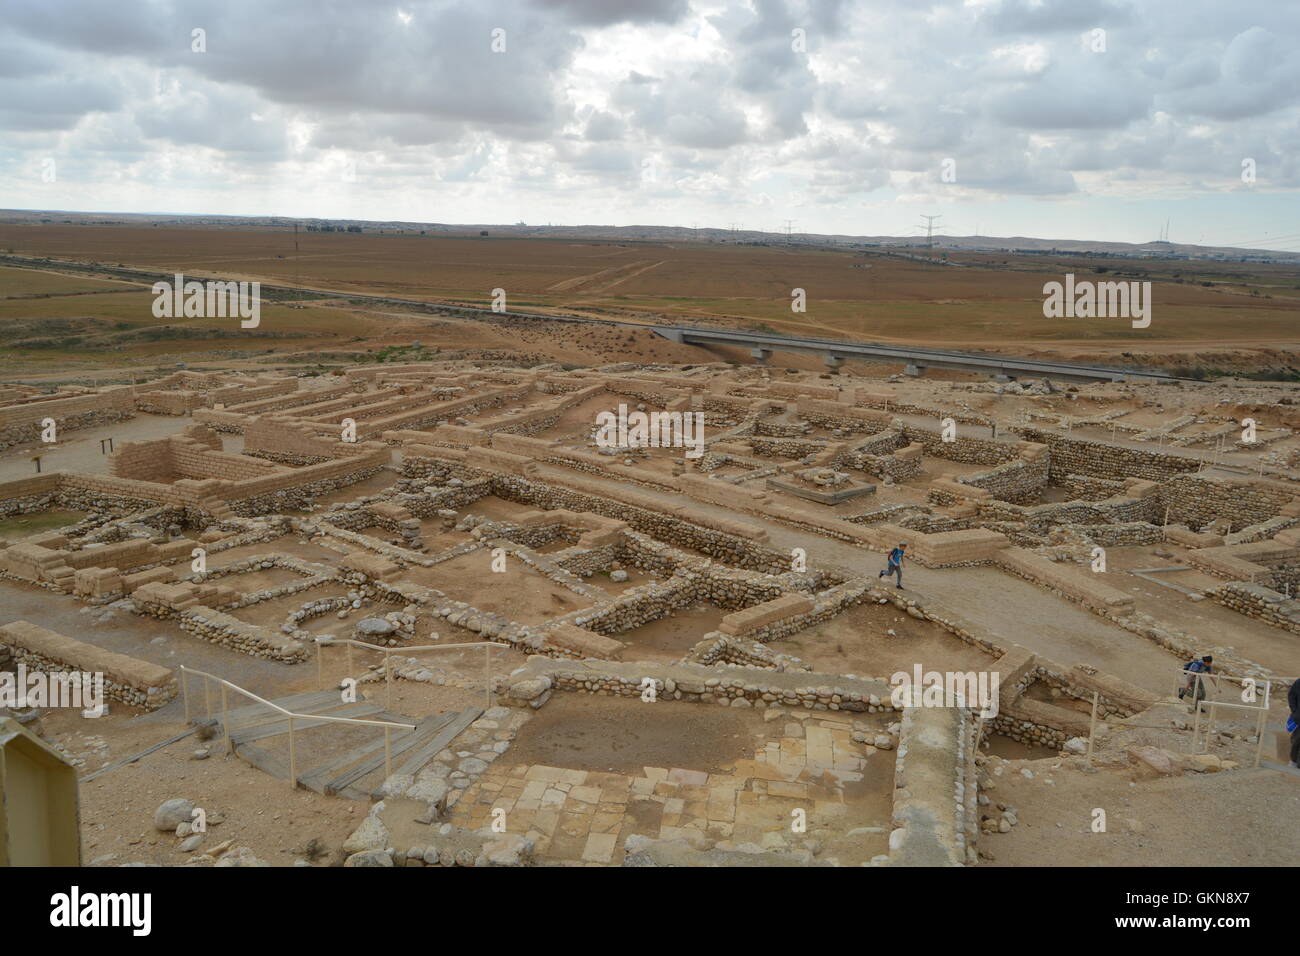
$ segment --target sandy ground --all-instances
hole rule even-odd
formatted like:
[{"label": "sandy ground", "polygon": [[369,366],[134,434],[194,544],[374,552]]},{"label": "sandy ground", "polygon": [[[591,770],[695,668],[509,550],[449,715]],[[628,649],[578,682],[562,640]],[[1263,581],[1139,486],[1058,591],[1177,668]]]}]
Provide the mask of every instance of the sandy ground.
[{"label": "sandy ground", "polygon": [[[1006,834],[981,835],[979,850],[992,855],[992,866],[1042,866],[1045,850],[1057,865],[1120,866],[1294,866],[1300,855],[1300,780],[1264,768],[1133,781],[1125,771],[1084,772],[1073,768],[1049,769],[1061,761],[1008,762],[989,797],[1016,808],[1020,822]],[[1106,832],[1093,832],[1096,809],[1105,810]],[[1020,768],[1030,769],[1032,780],[1021,776]]]}]

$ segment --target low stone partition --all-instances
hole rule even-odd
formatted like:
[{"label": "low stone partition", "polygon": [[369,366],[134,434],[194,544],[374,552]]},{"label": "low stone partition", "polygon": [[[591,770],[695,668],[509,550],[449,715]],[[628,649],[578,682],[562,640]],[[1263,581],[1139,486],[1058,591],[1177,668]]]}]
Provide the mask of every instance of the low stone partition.
[{"label": "low stone partition", "polygon": [[735,636],[748,636],[754,632],[783,620],[807,614],[813,610],[813,602],[803,594],[791,593],[769,601],[726,615],[719,624],[718,630],[724,634]]},{"label": "low stone partition", "polygon": [[1288,540],[1276,537],[1271,540],[1200,549],[1189,552],[1186,557],[1187,564],[1216,577],[1250,583],[1265,583],[1270,581],[1272,574],[1272,566],[1300,558],[1300,549]]},{"label": "low stone partition", "polygon": [[977,778],[974,761],[981,721],[971,709],[958,707],[909,707],[903,710],[895,764],[895,783],[889,851],[889,866],[959,866],[976,863],[974,843],[977,837]]},{"label": "low stone partition", "polygon": [[1208,595],[1211,599],[1244,615],[1293,633],[1300,634],[1300,601],[1288,598],[1275,590],[1256,584],[1232,582],[1211,590]]},{"label": "low stone partition", "polygon": [[137,613],[162,619],[174,619],[182,629],[212,643],[232,648],[238,652],[294,664],[307,658],[307,648],[296,639],[280,631],[245,623],[204,603],[223,604],[236,602],[243,593],[223,586],[198,583],[169,583],[155,582],[137,589],[130,597]]},{"label": "low stone partition", "polygon": [[622,662],[589,660],[573,661],[530,655],[525,666],[495,681],[501,705],[539,708],[558,690],[640,698],[651,682],[658,699],[709,703],[743,708],[776,706],[877,713],[896,712],[890,698],[891,688],[886,682],[815,673],[783,673],[768,669],[730,668],[720,673],[717,668],[691,663]]},{"label": "low stone partition", "polygon": [[583,659],[621,660],[626,645],[622,642],[595,632],[569,624],[559,624],[545,631],[547,644],[567,657]]},{"label": "low stone partition", "polygon": [[1101,582],[1090,580],[1067,568],[1033,552],[1014,547],[1001,550],[993,562],[1003,569],[1024,578],[1074,602],[1082,604],[1093,610],[1110,615],[1124,615],[1133,611],[1134,601],[1131,595]]},{"label": "low stone partition", "polygon": [[104,675],[104,694],[110,699],[151,710],[161,707],[177,695],[178,685],[170,669],[95,646],[21,620],[0,627],[0,643],[10,648],[16,662],[25,665],[28,670],[49,673],[81,672]]},{"label": "low stone partition", "polygon": [[811,668],[795,657],[775,651],[765,644],[752,639],[715,632],[710,634],[691,648],[683,658],[683,662],[716,667],[720,665],[753,668],[770,669],[778,671],[811,671]]}]

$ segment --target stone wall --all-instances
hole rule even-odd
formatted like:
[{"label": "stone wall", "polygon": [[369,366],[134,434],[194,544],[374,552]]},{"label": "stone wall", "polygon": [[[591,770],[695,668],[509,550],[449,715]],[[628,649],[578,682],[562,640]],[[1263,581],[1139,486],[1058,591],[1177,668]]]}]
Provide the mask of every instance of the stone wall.
[{"label": "stone wall", "polygon": [[129,386],[106,388],[83,395],[4,406],[0,406],[0,451],[21,444],[39,442],[42,430],[41,422],[47,418],[55,419],[57,434],[114,422],[133,417],[135,413],[134,387]]},{"label": "stone wall", "polygon": [[152,710],[159,708],[177,695],[177,683],[171,670],[148,662],[102,649],[24,621],[17,621],[0,627],[0,643],[10,648],[16,661],[25,665],[29,670],[47,673],[78,672],[104,675],[104,693],[107,698],[126,704]]},{"label": "stone wall", "polygon": [[1028,440],[1048,445],[1051,455],[1051,481],[1058,482],[1071,475],[1080,475],[1113,480],[1122,477],[1133,477],[1163,482],[1179,474],[1198,471],[1200,463],[1197,459],[1133,448],[1090,439],[1073,438],[1033,428],[1012,429]]}]

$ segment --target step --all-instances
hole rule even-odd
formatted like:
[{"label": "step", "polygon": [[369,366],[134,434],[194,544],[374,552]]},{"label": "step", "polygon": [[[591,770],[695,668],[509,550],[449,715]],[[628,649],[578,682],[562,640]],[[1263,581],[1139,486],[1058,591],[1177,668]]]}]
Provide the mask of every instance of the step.
[{"label": "step", "polygon": [[[328,689],[287,696],[271,701],[277,705],[294,712],[315,712],[342,703],[340,691],[336,689]],[[269,719],[282,715],[272,709],[261,704],[250,704],[230,709],[226,715],[232,727],[249,718],[263,716]],[[220,726],[220,691],[214,691],[213,698],[214,719]],[[191,706],[192,711],[201,710],[201,696],[199,696],[200,707]],[[359,694],[358,700],[365,699]]]},{"label": "step", "polygon": [[[365,719],[381,712],[383,708],[379,704],[368,702],[348,705],[313,718],[295,717],[293,729],[295,733],[332,723],[326,718],[337,717],[359,719]],[[240,744],[268,737],[287,734],[289,727],[289,718],[278,714],[278,719],[233,732],[230,737],[233,744]]]},{"label": "step", "polygon": [[[326,783],[333,775],[345,770],[357,762],[378,752],[382,755],[384,743],[382,733],[376,739],[362,744],[315,768],[300,777],[300,784],[320,794],[326,794]],[[418,741],[422,733],[435,725],[446,722],[451,715],[445,714],[434,714],[417,723],[416,731],[401,730],[393,732],[391,736],[392,749],[394,756],[404,751]],[[398,722],[410,722],[409,718],[385,711],[379,716]]]},{"label": "step", "polygon": [[[385,760],[381,739],[379,743],[379,751],[366,759],[324,783],[324,792],[328,795],[336,795],[352,784],[384,766]],[[427,741],[432,733],[440,736],[443,729],[454,723],[461,715],[455,712],[440,714],[426,726],[419,729],[414,733],[406,735],[399,744],[395,743],[392,748],[394,758]]]},{"label": "step", "polygon": [[400,766],[395,769],[394,773],[415,774],[439,752],[447,747],[451,741],[482,715],[483,708],[471,708],[458,714],[451,723],[437,733],[435,737],[419,749]]}]

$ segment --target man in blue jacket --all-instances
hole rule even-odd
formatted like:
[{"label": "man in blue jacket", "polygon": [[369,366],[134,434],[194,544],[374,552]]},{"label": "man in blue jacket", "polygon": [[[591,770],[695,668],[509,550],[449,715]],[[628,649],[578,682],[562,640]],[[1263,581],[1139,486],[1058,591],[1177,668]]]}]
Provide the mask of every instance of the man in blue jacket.
[{"label": "man in blue jacket", "polygon": [[1300,677],[1289,688],[1287,699],[1290,711],[1290,719],[1294,727],[1291,733],[1290,748],[1290,767],[1295,768],[1300,767]]}]

